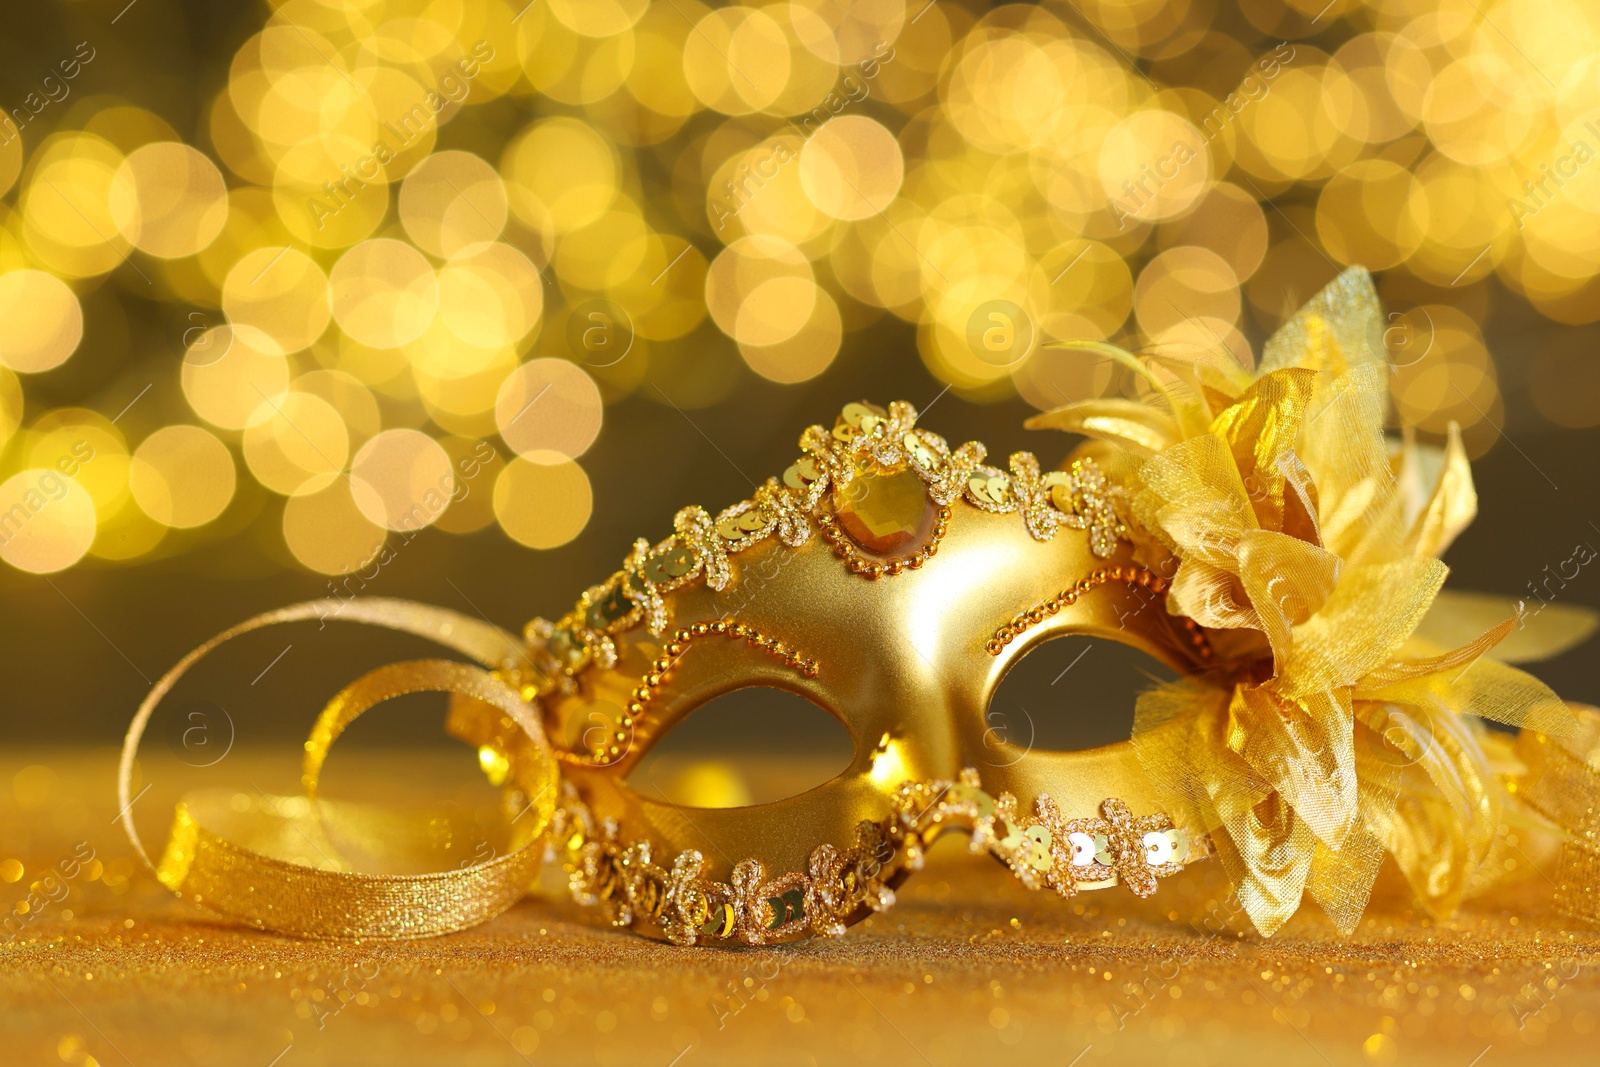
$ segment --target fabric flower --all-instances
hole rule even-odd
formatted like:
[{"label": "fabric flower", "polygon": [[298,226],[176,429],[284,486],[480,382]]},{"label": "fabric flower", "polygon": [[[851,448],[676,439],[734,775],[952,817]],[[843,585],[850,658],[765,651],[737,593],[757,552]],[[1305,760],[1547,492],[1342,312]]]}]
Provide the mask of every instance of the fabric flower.
[{"label": "fabric flower", "polygon": [[[1176,559],[1167,608],[1204,626],[1218,655],[1215,670],[1147,692],[1138,703],[1133,739],[1147,774],[1181,801],[1189,823],[1207,829],[1254,925],[1267,935],[1282,927],[1308,891],[1344,933],[1356,927],[1385,852],[1393,856],[1422,900],[1441,914],[1453,909],[1493,855],[1504,797],[1493,766],[1506,746],[1477,723],[1479,717],[1556,734],[1570,729],[1575,717],[1547,686],[1488,653],[1518,625],[1521,609],[1453,648],[1438,640],[1441,613],[1463,606],[1480,617],[1486,599],[1441,593],[1448,571],[1438,557],[1476,515],[1476,496],[1458,428],[1452,426],[1442,451],[1384,435],[1388,390],[1380,307],[1367,272],[1352,267],[1311,300],[1267,344],[1254,374],[1225,357],[1135,356],[1103,344],[1082,344],[1133,369],[1149,388],[1149,402],[1093,401],[1043,414],[1029,424],[1081,432],[1114,444],[1129,456],[1132,516]],[[1588,635],[1591,619],[1546,636],[1539,651],[1553,653]]]}]

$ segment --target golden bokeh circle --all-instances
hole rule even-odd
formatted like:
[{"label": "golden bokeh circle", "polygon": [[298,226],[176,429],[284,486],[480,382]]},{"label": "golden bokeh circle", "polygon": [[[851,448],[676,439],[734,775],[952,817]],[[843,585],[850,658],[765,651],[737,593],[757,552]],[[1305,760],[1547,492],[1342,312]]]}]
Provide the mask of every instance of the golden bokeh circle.
[{"label": "golden bokeh circle", "polygon": [[707,12],[698,20],[683,46],[683,74],[691,90],[706,107],[730,115],[744,115],[765,109],[776,100],[788,82],[791,69],[790,47],[782,28],[772,16],[757,8],[735,5]]},{"label": "golden bokeh circle", "polygon": [[1165,110],[1139,110],[1110,129],[1099,156],[1099,180],[1119,220],[1158,221],[1182,215],[1206,192],[1212,175],[1210,140],[1184,117]]},{"label": "golden bokeh circle", "polygon": [[502,530],[515,541],[530,548],[549,549],[569,543],[583,531],[592,512],[593,496],[588,476],[578,464],[559,453],[545,451],[513,458],[497,475],[493,491],[494,512]]},{"label": "golden bokeh circle", "polygon": [[466,151],[451,150],[430,155],[408,173],[398,195],[398,215],[408,237],[420,249],[438,258],[448,258],[467,248],[501,238],[508,218],[508,199],[504,183],[495,168],[480,157]]},{"label": "golden bokeh circle", "polygon": [[0,275],[0,321],[6,324],[0,332],[0,364],[15,371],[33,373],[49,370],[63,363],[76,351],[83,335],[83,317],[80,303],[72,289],[54,275],[38,270],[12,270]]},{"label": "golden bokeh circle", "polygon": [[128,480],[129,456],[123,434],[109,418],[97,411],[83,408],[61,407],[48,412],[35,420],[25,441],[25,449],[20,458],[22,466],[54,469],[68,476],[91,497],[102,522],[119,512],[130,499]]},{"label": "golden bokeh circle", "polygon": [[835,219],[850,221],[866,218],[883,211],[900,191],[904,173],[904,159],[894,135],[880,123],[864,116],[848,115],[830,120],[806,141],[799,158],[799,178],[808,198],[821,212]]},{"label": "golden bokeh circle", "polygon": [[236,467],[231,453],[223,442],[203,427],[176,423],[162,428],[145,439],[133,453],[129,471],[130,488],[134,499],[145,514],[163,526],[186,529],[204,526],[218,517],[233,499],[236,487]]},{"label": "golden bokeh circle", "polygon": [[530,227],[559,234],[581,228],[598,218],[610,205],[617,192],[618,161],[610,144],[591,126],[574,118],[558,117],[534,122],[507,147],[500,164],[512,212]]},{"label": "golden bokeh circle", "polygon": [[450,332],[467,343],[484,349],[517,344],[539,324],[543,309],[543,278],[538,269],[523,253],[509,245],[496,242],[469,247],[450,259],[438,273],[439,315]]},{"label": "golden bokeh circle", "polygon": [[433,524],[446,512],[457,489],[451,457],[437,441],[419,430],[398,428],[383,431],[366,442],[353,458],[350,467],[351,494],[360,512],[370,521],[391,530],[412,532]]},{"label": "golden bokeh circle", "polygon": [[267,333],[247,325],[226,325],[209,328],[194,337],[186,353],[179,380],[191,410],[211,424],[228,430],[243,430],[263,402],[282,396],[289,383],[290,367],[280,347]]},{"label": "golden bokeh circle", "polygon": [[328,275],[332,312],[341,329],[359,343],[376,348],[397,348],[417,339],[431,326],[439,305],[438,279],[430,262],[407,242],[380,237],[357,244],[343,254]]},{"label": "golden bokeh circle", "polygon": [[340,477],[349,455],[349,436],[341,414],[327,401],[309,392],[289,391],[278,397],[263,399],[251,416],[242,436],[242,451],[247,465],[258,482],[269,490],[287,496],[318,492]]},{"label": "golden bokeh circle", "polygon": [[601,393],[591,376],[575,363],[562,359],[542,358],[521,365],[505,377],[494,400],[495,425],[511,450],[524,455],[547,452],[574,459],[586,452],[597,437],[604,417]]},{"label": "golden bokeh circle", "polygon": [[641,19],[649,6],[649,0],[548,0],[550,11],[557,20],[576,33],[589,37],[609,37],[629,30]]},{"label": "golden bokeh circle", "polygon": [[704,302],[716,326],[729,336],[738,338],[742,310],[747,300],[765,283],[783,279],[793,292],[815,284],[813,268],[803,253],[791,243],[780,238],[763,235],[752,235],[735,240],[714,259],[705,275]]},{"label": "golden bokeh circle", "polygon": [[310,570],[328,575],[347,576],[345,581],[356,583],[347,595],[357,594],[367,581],[377,576],[377,571],[363,569],[382,564],[382,558],[375,559],[385,547],[386,531],[366,518],[354,501],[348,479],[338,478],[318,491],[290,497],[285,501],[281,526],[286,546],[298,562]]},{"label": "golden bokeh circle", "polygon": [[[739,339],[740,355],[751,369],[763,378],[783,384],[791,384],[809,380],[823,373],[833,362],[839,351],[843,335],[843,327],[838,305],[826,291],[812,286],[806,302],[808,312],[805,318],[790,335],[768,345],[760,345]],[[765,284],[777,284],[785,279],[779,279]]]},{"label": "golden bokeh circle", "polygon": [[157,142],[136,148],[121,162],[110,191],[113,218],[121,235],[142,252],[165,260],[194,255],[211,244],[223,230],[229,211],[228,192],[222,174],[211,160],[197,150],[180,142]]},{"label": "golden bokeh circle", "polygon": [[97,532],[97,513],[93,499],[75,480],[53,468],[32,468],[18,472],[0,484],[0,559],[20,570],[38,574],[54,573],[74,565],[89,551]]},{"label": "golden bokeh circle", "polygon": [[242,256],[229,271],[222,287],[222,309],[234,326],[251,327],[268,336],[285,355],[306,348],[320,337],[331,319],[328,278],[320,266],[306,254],[289,246],[259,248]]}]

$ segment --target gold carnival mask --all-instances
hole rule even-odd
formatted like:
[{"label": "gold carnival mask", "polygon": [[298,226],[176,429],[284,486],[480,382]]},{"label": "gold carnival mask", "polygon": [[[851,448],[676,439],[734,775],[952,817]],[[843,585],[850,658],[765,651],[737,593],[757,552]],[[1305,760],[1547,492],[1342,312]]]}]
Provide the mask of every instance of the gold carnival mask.
[{"label": "gold carnival mask", "polygon": [[[621,569],[554,624],[537,620],[527,632],[535,666],[517,679],[536,691],[567,782],[581,801],[576,885],[581,897],[605,903],[614,918],[685,942],[707,937],[766,941],[835,930],[892,900],[887,887],[919,862],[916,852],[936,825],[962,821],[1027,880],[1069,893],[1124,881],[1143,894],[1191,857],[1190,835],[1169,820],[1128,744],[1084,753],[1006,753],[980,787],[960,772],[995,753],[986,715],[994,689],[1009,667],[1035,643],[1069,632],[1129,642],[1182,671],[1201,670],[1210,651],[1198,629],[1168,614],[1161,599],[1174,563],[1146,537],[1150,565],[1139,561],[1138,540],[1121,517],[1117,489],[1090,455],[1045,473],[1031,453],[1012,455],[1007,472],[987,465],[981,444],[950,445],[916,423],[910,404],[854,405],[801,437],[802,458],[747,499],[714,515],[695,507],[678,512],[675,535],[659,543],[639,542]],[[832,781],[790,799],[746,808],[690,809],[636,792],[625,778],[675,724],[715,697],[753,684],[790,690],[830,712],[847,726],[855,745],[850,765]]]},{"label": "gold carnival mask", "polygon": [[[1386,396],[1378,305],[1366,272],[1351,270],[1306,306],[1267,344],[1257,373],[1219,357],[1136,357],[1107,345],[1086,345],[1138,373],[1145,400],[1095,400],[1041,416],[1032,423],[1096,436],[1048,473],[1026,452],[994,468],[977,442],[951,448],[904,405],[849,404],[833,424],[805,431],[799,460],[744,501],[716,513],[686,507],[663,542],[638,541],[620,569],[555,622],[530,622],[522,641],[455,613],[395,601],[313,602],[252,620],[195,651],[155,687],[131,727],[122,765],[126,804],[139,737],[155,705],[194,661],[227,638],[265,624],[330,615],[426,635],[478,662],[425,661],[380,668],[336,696],[306,743],[306,796],[230,806],[214,796],[186,798],[157,873],[168,887],[259,926],[309,935],[415,936],[461,928],[510,906],[532,879],[547,844],[566,864],[575,897],[604,907],[613,922],[683,943],[765,943],[833,933],[886,906],[938,833],[959,827],[1028,885],[1064,894],[1121,884],[1144,896],[1188,863],[1217,854],[1258,929],[1271,934],[1309,893],[1345,931],[1355,927],[1382,856],[1392,855],[1425,902],[1443,912],[1506,868],[1503,827],[1516,816],[1565,836],[1562,906],[1592,916],[1597,834],[1569,800],[1595,792],[1595,721],[1489,652],[1521,626],[1508,650],[1527,658],[1560,650],[1589,633],[1593,620],[1567,612],[1529,628],[1521,612],[1464,635],[1490,602],[1440,591],[1445,570],[1435,557],[1475,514],[1476,500],[1458,436],[1431,453],[1408,439],[1395,451],[1382,435]],[[379,818],[317,800],[316,780],[329,746],[351,719],[387,697],[423,688],[454,692],[449,729],[479,747],[483,768],[506,787],[507,843],[490,860],[438,876],[373,876],[350,871],[330,830]],[[716,696],[754,685],[791,690],[841,719],[855,742],[850,766],[830,782],[783,801],[743,808],[687,808],[635,792],[625,778],[675,724]],[[985,715],[998,681],[1033,645],[1068,632],[1127,642],[1183,675],[1140,698],[1133,740],[1080,753],[1013,752],[981,778],[970,768],[995,750]],[[1469,715],[1528,726],[1516,750]],[[286,826],[318,845],[316,858],[285,854]],[[1516,775],[1517,757],[1546,771],[1534,788]]]}]

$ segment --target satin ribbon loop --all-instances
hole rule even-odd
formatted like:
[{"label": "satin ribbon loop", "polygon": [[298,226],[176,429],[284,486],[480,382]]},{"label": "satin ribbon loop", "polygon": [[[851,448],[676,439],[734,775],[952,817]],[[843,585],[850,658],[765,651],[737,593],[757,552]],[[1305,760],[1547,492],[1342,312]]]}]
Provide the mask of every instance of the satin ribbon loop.
[{"label": "satin ribbon loop", "polygon": [[[119,769],[121,820],[132,844],[162,883],[180,895],[256,928],[309,937],[417,938],[461,930],[496,916],[523,896],[543,860],[543,839],[554,814],[559,770],[534,708],[495,671],[512,670],[523,652],[517,640],[495,626],[449,611],[404,600],[312,601],[260,615],[220,634],[187,655],[153,687],[129,727]],[[316,618],[372,625],[425,637],[477,661],[425,660],[391,664],[368,672],[327,703],[313,727],[303,762],[304,798],[205,789],[186,796],[177,806],[170,839],[159,863],[152,865],[132,820],[130,794],[139,742],[155,708],[194,664],[226,640],[267,626]],[[395,696],[424,691],[448,692],[476,713],[464,719],[453,707],[448,728],[502,759],[512,787],[507,806],[519,809],[508,822],[505,846],[482,858],[481,840],[472,861],[429,873],[371,873],[353,870],[339,843],[360,844],[383,865],[461,853],[463,844],[482,835],[473,827],[433,814],[417,818],[382,807],[326,801],[317,797],[320,774],[332,744],[349,724],[370,708]]]}]

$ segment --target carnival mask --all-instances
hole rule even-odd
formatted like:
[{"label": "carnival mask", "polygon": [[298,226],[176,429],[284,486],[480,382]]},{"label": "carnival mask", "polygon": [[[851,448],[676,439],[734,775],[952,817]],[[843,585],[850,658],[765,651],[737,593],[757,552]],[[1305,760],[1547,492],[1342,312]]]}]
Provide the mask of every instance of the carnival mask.
[{"label": "carnival mask", "polygon": [[[986,717],[995,687],[1011,665],[1035,643],[1070,632],[1128,642],[1184,672],[1201,669],[1210,650],[1197,630],[1168,614],[1162,600],[1174,563],[1147,537],[1140,543],[1121,516],[1119,490],[1087,454],[1046,473],[1030,453],[1013,455],[1007,472],[988,466],[979,443],[954,447],[916,423],[912,406],[854,403],[829,426],[813,426],[801,437],[802,458],[747,499],[714,515],[696,507],[677,513],[673,538],[637,545],[620,572],[587,592],[573,611],[554,624],[535,622],[529,633],[545,722],[566,778],[588,809],[578,885],[583,896],[605,900],[615,917],[687,941],[707,935],[769,940],[834,929],[889,901],[883,874],[907,870],[895,814],[910,803],[988,819],[997,852],[1021,872],[1066,891],[1127,880],[1143,892],[1189,857],[1188,836],[1167,819],[1127,744],[1079,753],[1008,753],[983,786],[1045,803],[1050,817],[1031,818],[958,780],[963,768],[992,760],[995,740]],[[691,809],[635,792],[625,777],[678,722],[720,694],[755,685],[783,688],[810,700],[846,724],[856,747],[841,775],[799,796],[747,808]],[[934,781],[956,782],[940,796],[904,788]]]},{"label": "carnival mask", "polygon": [[[604,906],[613,922],[683,943],[764,943],[832,933],[893,902],[893,887],[921,865],[924,847],[945,828],[960,828],[1029,886],[1070,894],[1120,884],[1144,896],[1190,861],[1218,855],[1256,926],[1270,934],[1309,892],[1344,929],[1353,928],[1382,855],[1393,854],[1427,903],[1451,907],[1491,855],[1504,792],[1488,764],[1496,745],[1461,711],[1559,733],[1574,715],[1536,680],[1490,658],[1463,684],[1460,671],[1509,633],[1518,616],[1463,644],[1441,640],[1439,552],[1473,515],[1476,501],[1458,437],[1429,459],[1411,442],[1393,456],[1382,435],[1385,383],[1371,282],[1358,270],[1332,284],[1267,344],[1257,373],[1219,357],[1141,359],[1107,345],[1088,345],[1137,373],[1145,400],[1094,400],[1042,416],[1035,423],[1098,437],[1048,472],[1027,452],[996,468],[974,441],[955,447],[917,423],[910,404],[848,404],[832,424],[806,429],[795,464],[722,512],[683,508],[665,541],[639,540],[618,571],[556,621],[534,620],[520,644],[484,623],[402,602],[356,601],[343,616],[425,634],[477,660],[485,669],[441,661],[394,665],[361,679],[326,708],[306,746],[307,819],[317,824],[316,779],[328,747],[354,716],[395,693],[434,688],[455,692],[449,729],[472,742],[523,824],[505,854],[430,882],[381,882],[332,866],[308,878],[186,807],[160,871],[165,884],[259,925],[308,933],[406,936],[459,928],[512,903],[533,875],[545,840],[566,863],[577,899]],[[843,721],[855,745],[849,766],[831,781],[785,800],[743,808],[687,808],[634,791],[626,776],[676,724],[715,697],[752,685],[787,689]],[[1183,675],[1140,699],[1134,740],[1082,752],[995,752],[986,713],[1001,677],[1036,644],[1067,633],[1126,642]],[[253,620],[197,651],[158,685],[135,721],[124,755],[124,794],[138,737],[155,703],[194,659],[238,631],[322,612],[314,603]],[[1447,777],[1469,803],[1429,799]],[[1545,654],[1583,636],[1575,629],[1543,640]],[[1451,615],[1483,609],[1455,595]]]}]

